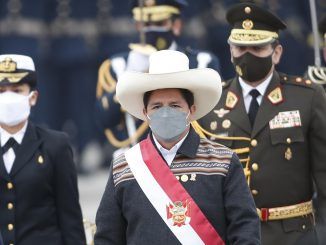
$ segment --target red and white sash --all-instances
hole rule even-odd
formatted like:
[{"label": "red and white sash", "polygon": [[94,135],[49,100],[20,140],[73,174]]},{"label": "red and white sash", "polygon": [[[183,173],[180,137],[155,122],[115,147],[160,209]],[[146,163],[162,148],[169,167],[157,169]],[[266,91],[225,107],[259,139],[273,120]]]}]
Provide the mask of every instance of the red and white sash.
[{"label": "red and white sash", "polygon": [[190,244],[224,245],[223,241],[217,232],[207,219],[190,195],[176,178],[158,152],[149,137],[127,151],[125,156],[129,166],[135,178],[142,190],[162,219],[177,238],[183,244]]}]

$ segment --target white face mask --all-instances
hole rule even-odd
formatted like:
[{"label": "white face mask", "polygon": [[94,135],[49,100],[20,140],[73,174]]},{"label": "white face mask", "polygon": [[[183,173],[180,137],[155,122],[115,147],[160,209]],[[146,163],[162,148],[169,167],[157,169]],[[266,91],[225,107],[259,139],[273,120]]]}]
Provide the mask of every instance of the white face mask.
[{"label": "white face mask", "polygon": [[33,93],[32,91],[28,96],[8,91],[0,94],[0,123],[4,124],[8,126],[14,126],[22,122],[28,118],[30,113],[30,108],[29,99]]}]

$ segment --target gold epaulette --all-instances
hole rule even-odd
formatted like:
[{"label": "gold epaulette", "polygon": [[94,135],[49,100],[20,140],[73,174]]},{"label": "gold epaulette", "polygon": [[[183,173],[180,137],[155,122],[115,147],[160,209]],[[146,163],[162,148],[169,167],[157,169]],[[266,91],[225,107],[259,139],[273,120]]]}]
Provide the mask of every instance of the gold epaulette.
[{"label": "gold epaulette", "polygon": [[113,133],[110,129],[106,129],[105,132],[105,134],[109,142],[114,146],[118,148],[123,148],[131,145],[133,141],[134,142],[138,142],[139,138],[145,133],[148,128],[148,124],[147,122],[143,122],[137,129],[135,133],[131,136],[125,140],[119,140],[115,137]]},{"label": "gold epaulette", "polygon": [[115,89],[116,85],[116,81],[112,76],[110,72],[111,62],[109,59],[106,59],[101,65],[98,72],[98,81],[96,90],[96,94],[97,98],[101,97],[104,91],[109,92],[113,92]]}]

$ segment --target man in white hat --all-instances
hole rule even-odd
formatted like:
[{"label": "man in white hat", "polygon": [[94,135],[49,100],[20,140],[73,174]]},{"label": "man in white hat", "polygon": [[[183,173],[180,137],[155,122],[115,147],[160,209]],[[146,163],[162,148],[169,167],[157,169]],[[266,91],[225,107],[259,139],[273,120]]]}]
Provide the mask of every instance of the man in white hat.
[{"label": "man in white hat", "polygon": [[110,170],[110,176],[96,217],[97,231],[95,235],[95,244],[243,244],[260,244],[260,228],[255,206],[244,176],[242,167],[236,155],[228,148],[199,137],[192,128],[190,122],[202,117],[210,111],[219,100],[222,88],[219,74],[210,68],[196,69],[189,69],[189,61],[186,55],[178,51],[164,50],[151,54],[149,73],[127,72],[120,77],[117,86],[117,98],[123,107],[132,115],[149,123],[151,131],[148,137],[115,159]]},{"label": "man in white hat", "polygon": [[29,56],[5,54],[0,56],[0,178],[0,228],[4,244],[18,244],[23,245],[36,244],[59,245],[86,245],[81,209],[79,204],[76,172],[71,148],[68,142],[68,137],[62,133],[42,128],[33,124],[29,119],[30,111],[37,101],[38,95],[36,88],[36,74],[33,60]]}]

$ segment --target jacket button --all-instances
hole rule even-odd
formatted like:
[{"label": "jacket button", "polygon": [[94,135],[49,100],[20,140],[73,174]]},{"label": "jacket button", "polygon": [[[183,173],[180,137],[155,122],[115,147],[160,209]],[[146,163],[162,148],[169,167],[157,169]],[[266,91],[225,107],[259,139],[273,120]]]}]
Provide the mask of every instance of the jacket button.
[{"label": "jacket button", "polygon": [[292,141],[291,138],[287,138],[286,141],[288,144],[291,144]]},{"label": "jacket button", "polygon": [[12,210],[14,206],[13,205],[12,203],[8,203],[7,207],[8,207],[9,210]]},{"label": "jacket button", "polygon": [[9,190],[13,188],[13,184],[10,182],[8,182],[7,185],[7,187]]},{"label": "jacket button", "polygon": [[251,140],[251,146],[256,147],[258,143],[256,139],[252,139],[254,140]]},{"label": "jacket button", "polygon": [[14,225],[12,224],[8,224],[8,230],[11,231],[14,229]]},{"label": "jacket button", "polygon": [[258,171],[259,167],[257,163],[253,163],[252,166],[251,166],[254,171]]},{"label": "jacket button", "polygon": [[258,195],[258,191],[257,190],[253,190],[251,191],[253,195]]}]

